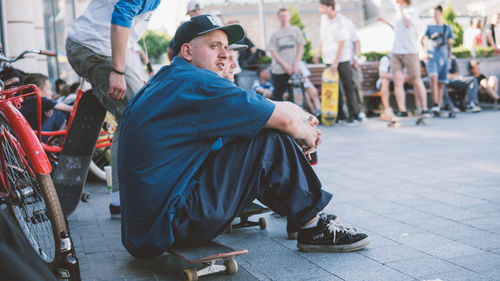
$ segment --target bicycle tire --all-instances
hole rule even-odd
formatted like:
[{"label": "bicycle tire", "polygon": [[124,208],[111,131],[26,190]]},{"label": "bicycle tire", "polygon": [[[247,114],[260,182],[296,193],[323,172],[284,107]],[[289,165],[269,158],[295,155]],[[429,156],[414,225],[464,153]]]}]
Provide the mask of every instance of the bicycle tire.
[{"label": "bicycle tire", "polygon": [[6,119],[0,115],[0,153],[2,157],[0,162],[1,172],[4,173],[4,178],[8,183],[10,187],[9,194],[5,201],[7,205],[9,212],[20,227],[28,242],[42,259],[46,263],[52,268],[54,268],[58,260],[60,254],[61,232],[67,231],[67,227],[55,188],[50,175],[43,175],[35,173],[28,158],[24,152],[21,144],[18,140],[16,135]]}]

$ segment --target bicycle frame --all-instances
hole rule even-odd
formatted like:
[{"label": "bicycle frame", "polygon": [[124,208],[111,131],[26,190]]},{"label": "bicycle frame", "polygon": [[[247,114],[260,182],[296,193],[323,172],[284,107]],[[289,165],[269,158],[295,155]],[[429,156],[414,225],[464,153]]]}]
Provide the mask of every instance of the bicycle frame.
[{"label": "bicycle frame", "polygon": [[[47,175],[51,173],[52,169],[50,162],[44,151],[39,139],[35,134],[33,130],[27,121],[14,104],[19,105],[22,100],[22,97],[35,94],[37,96],[38,106],[38,110],[41,111],[41,98],[37,87],[33,85],[29,85],[3,91],[0,91],[0,114],[4,117],[15,132],[21,145],[32,165],[36,173],[43,175]],[[22,94],[26,89],[30,89],[34,92],[27,94]],[[18,96],[13,96],[17,93],[22,93]],[[0,133],[4,134],[6,133],[3,129]],[[5,182],[3,178],[2,180],[5,187]],[[41,126],[39,123],[39,129]],[[3,176],[2,172],[0,175]]]}]

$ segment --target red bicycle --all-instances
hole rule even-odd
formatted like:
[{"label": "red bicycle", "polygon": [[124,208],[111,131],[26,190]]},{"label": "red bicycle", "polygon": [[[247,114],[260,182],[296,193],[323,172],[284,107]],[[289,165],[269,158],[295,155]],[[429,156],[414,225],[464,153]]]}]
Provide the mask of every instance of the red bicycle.
[{"label": "red bicycle", "polygon": [[[74,268],[78,268],[78,264],[74,255],[68,229],[51,176],[52,167],[40,141],[40,130],[37,136],[18,109],[24,97],[35,94],[38,102],[38,112],[41,113],[41,99],[38,88],[34,85],[27,85],[5,90],[3,81],[0,80],[0,204],[6,205],[9,212],[18,224],[28,241],[44,262],[48,264],[60,277],[69,276],[75,280],[79,280],[79,273],[69,274]],[[23,58],[26,54],[30,53],[54,56],[54,52],[35,50],[25,51],[13,59],[6,58],[2,53],[0,45],[0,73],[6,64],[11,63]],[[73,269],[69,269],[60,265],[69,261]]]}]

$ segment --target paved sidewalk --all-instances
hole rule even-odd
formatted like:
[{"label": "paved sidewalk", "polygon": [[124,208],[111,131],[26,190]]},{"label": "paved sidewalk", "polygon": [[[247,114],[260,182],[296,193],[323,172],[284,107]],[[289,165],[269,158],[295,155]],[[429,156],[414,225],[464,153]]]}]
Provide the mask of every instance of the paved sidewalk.
[{"label": "paved sidewalk", "polygon": [[[337,214],[341,221],[369,234],[372,241],[367,249],[353,253],[302,253],[297,250],[295,241],[286,239],[285,220],[268,215],[268,228],[262,231],[257,228],[249,228],[222,235],[217,239],[236,248],[248,248],[249,254],[239,258],[240,272],[231,276],[201,277],[201,280],[431,280],[500,280],[500,111],[490,111],[477,114],[459,114],[457,119],[429,119],[429,126],[404,125],[398,129],[387,128],[386,122],[373,119],[358,127],[323,127],[323,142],[318,150],[319,162],[315,167],[326,189],[335,195],[325,211]],[[89,183],[86,190],[92,193],[91,202],[80,204],[75,213],[68,218],[81,268],[83,280],[180,280],[183,264],[168,254],[153,259],[139,260],[130,256],[120,243],[120,221],[109,219],[108,203],[110,196],[102,183]]]}]

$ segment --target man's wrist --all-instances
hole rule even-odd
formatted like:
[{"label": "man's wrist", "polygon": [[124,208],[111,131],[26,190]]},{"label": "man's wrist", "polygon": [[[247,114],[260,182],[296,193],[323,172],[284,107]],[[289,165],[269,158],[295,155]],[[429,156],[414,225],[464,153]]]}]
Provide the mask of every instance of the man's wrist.
[{"label": "man's wrist", "polygon": [[113,72],[120,75],[125,75],[125,72],[120,71],[116,69],[113,67],[111,67],[112,72]]}]

